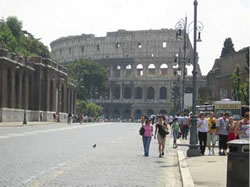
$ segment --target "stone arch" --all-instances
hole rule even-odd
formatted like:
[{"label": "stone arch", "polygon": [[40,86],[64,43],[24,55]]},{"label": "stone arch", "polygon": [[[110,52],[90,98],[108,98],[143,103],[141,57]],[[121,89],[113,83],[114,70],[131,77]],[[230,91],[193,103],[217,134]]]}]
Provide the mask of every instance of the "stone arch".
[{"label": "stone arch", "polygon": [[160,94],[159,98],[162,99],[167,99],[167,88],[165,87],[161,87],[160,90]]},{"label": "stone arch", "polygon": [[112,116],[115,120],[116,119],[120,118],[120,111],[118,109],[114,109],[114,111],[112,112]]},{"label": "stone arch", "polygon": [[148,75],[151,76],[155,75],[155,72],[156,68],[154,64],[149,64],[148,67],[147,72],[148,70]]},{"label": "stone arch", "polygon": [[131,115],[131,111],[129,109],[125,109],[122,114],[122,119],[129,119]]},{"label": "stone arch", "polygon": [[123,94],[124,99],[130,99],[132,94],[131,87],[127,86],[124,88],[124,96]]},{"label": "stone arch", "polygon": [[147,91],[147,99],[154,99],[154,88],[153,87],[149,87]]},{"label": "stone arch", "polygon": [[138,64],[136,67],[136,76],[138,77],[143,76],[143,65],[142,64]]},{"label": "stone arch", "polygon": [[112,95],[114,95],[114,99],[120,99],[120,87],[118,86],[116,86],[114,90],[114,94]]},{"label": "stone arch", "polygon": [[132,71],[132,66],[130,64],[125,67],[126,75],[126,76],[130,76]]},{"label": "stone arch", "polygon": [[166,115],[167,114],[166,110],[162,109],[161,109],[159,113],[159,114]]},{"label": "stone arch", "polygon": [[19,86],[20,88],[19,81],[19,74],[16,70],[15,77],[15,108],[19,108],[19,101],[20,103],[19,98],[19,93],[20,95],[19,90]]},{"label": "stone arch", "polygon": [[12,86],[12,82],[11,69],[9,68],[7,72],[7,93],[9,94],[6,94],[7,98],[7,107],[9,108],[13,107],[11,105],[11,102],[12,98],[11,100]]},{"label": "stone arch", "polygon": [[154,111],[152,109],[148,109],[147,112],[147,116],[150,117],[153,113],[154,115]]},{"label": "stone arch", "polygon": [[142,111],[140,109],[136,109],[138,110],[135,110],[134,115],[134,119],[136,120],[140,119],[142,115]]},{"label": "stone arch", "polygon": [[168,67],[169,66],[165,63],[163,64],[161,64],[160,69],[160,75],[167,75]]},{"label": "stone arch", "polygon": [[142,99],[143,95],[143,91],[141,87],[137,87],[136,90],[135,99]]}]

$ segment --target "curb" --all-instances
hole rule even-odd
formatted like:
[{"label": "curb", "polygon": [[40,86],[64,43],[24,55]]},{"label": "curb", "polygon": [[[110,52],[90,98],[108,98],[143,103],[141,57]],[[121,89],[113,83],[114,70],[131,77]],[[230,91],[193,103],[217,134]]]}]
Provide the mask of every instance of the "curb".
[{"label": "curb", "polygon": [[188,165],[185,159],[187,158],[185,157],[183,152],[181,151],[179,151],[177,152],[178,156],[178,160],[180,172],[181,176],[182,184],[183,187],[193,187],[195,186],[194,183],[193,179],[190,172]]}]

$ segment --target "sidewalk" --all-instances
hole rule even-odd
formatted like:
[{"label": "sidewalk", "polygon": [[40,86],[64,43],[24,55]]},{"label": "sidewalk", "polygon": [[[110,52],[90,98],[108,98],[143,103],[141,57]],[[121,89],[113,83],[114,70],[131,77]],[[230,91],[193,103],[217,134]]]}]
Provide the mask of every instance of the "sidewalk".
[{"label": "sidewalk", "polygon": [[[178,151],[179,163],[180,170],[182,178],[183,183],[183,187],[188,186],[195,186],[199,187],[210,186],[222,187],[226,186],[227,168],[227,156],[218,156],[218,148],[215,148],[215,155],[212,156],[208,155],[208,149],[206,148],[205,156],[189,157],[186,156],[186,151],[188,148],[189,147],[185,147],[182,151]],[[179,140],[180,145],[181,144],[188,144],[189,140]],[[181,147],[179,145],[179,147],[177,149]]]},{"label": "sidewalk", "polygon": [[58,122],[49,122],[33,121],[28,121],[27,124],[23,124],[23,122],[21,121],[19,122],[0,122],[0,127],[18,127],[29,126],[40,125],[44,125],[55,124]]}]

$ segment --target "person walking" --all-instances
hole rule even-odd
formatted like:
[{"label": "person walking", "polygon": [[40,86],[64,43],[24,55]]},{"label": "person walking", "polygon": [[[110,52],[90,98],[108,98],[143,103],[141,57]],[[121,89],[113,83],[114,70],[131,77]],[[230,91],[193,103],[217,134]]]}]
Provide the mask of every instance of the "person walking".
[{"label": "person walking", "polygon": [[144,134],[142,138],[144,150],[144,156],[148,157],[149,155],[149,151],[151,139],[153,132],[153,125],[152,127],[151,122],[148,118],[147,120],[146,118],[145,125],[143,125],[144,129]]},{"label": "person walking", "polygon": [[206,154],[205,153],[207,138],[208,127],[208,123],[206,119],[205,120],[205,115],[206,114],[202,113],[200,114],[200,118],[197,123],[198,130],[198,134],[200,146],[200,150],[202,155]]},{"label": "person walking", "polygon": [[178,134],[179,134],[180,130],[179,124],[177,118],[173,119],[172,125],[171,128],[172,126],[171,130],[171,134],[173,137],[173,148],[177,148],[176,142]]},{"label": "person walking", "polygon": [[181,120],[182,132],[182,139],[187,139],[189,128],[189,121],[190,123],[189,118],[185,113]]},{"label": "person walking", "polygon": [[235,131],[239,136],[240,139],[249,139],[250,131],[249,115],[249,112],[246,112],[243,119],[238,122],[236,127]]},{"label": "person walking", "polygon": [[154,138],[158,137],[157,138],[158,142],[159,158],[160,157],[164,156],[164,152],[165,146],[166,137],[167,133],[166,133],[168,128],[166,124],[165,126],[163,123],[163,117],[161,116],[160,115],[158,121],[156,125]]},{"label": "person walking", "polygon": [[[207,144],[209,151],[209,155],[211,155],[211,151],[213,155],[215,154],[214,151],[215,146],[217,138],[216,132],[217,128],[217,126],[216,128],[217,120],[214,116],[214,114],[215,113],[211,112],[209,117],[207,121],[208,121],[208,127],[207,140]],[[212,151],[211,148],[211,142],[212,144]]]},{"label": "person walking", "polygon": [[[227,132],[228,128],[228,123],[229,113],[227,113],[223,114],[218,120],[217,127],[217,132],[219,136],[219,155],[226,155],[227,151],[227,140],[228,130]],[[223,149],[223,153],[222,151]]]}]

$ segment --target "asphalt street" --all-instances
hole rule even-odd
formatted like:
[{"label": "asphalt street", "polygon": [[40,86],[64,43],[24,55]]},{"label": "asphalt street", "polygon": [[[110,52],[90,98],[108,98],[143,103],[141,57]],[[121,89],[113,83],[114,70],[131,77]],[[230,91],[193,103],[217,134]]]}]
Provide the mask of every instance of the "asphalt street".
[{"label": "asphalt street", "polygon": [[[86,123],[82,125],[75,123],[70,125],[57,123],[57,124],[18,127],[0,127],[0,186],[37,186],[70,186],[74,187],[83,186],[134,186],[138,187],[143,186],[153,187],[174,186],[182,186],[177,157],[177,150],[172,148],[172,141],[168,135],[166,145],[165,158],[158,158],[158,147],[157,140],[152,139],[151,144],[149,157],[144,157],[141,137],[139,131],[140,123]],[[96,144],[96,148],[92,146]]]}]

